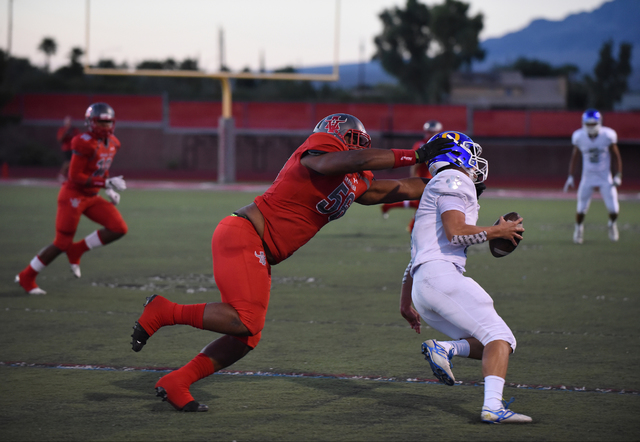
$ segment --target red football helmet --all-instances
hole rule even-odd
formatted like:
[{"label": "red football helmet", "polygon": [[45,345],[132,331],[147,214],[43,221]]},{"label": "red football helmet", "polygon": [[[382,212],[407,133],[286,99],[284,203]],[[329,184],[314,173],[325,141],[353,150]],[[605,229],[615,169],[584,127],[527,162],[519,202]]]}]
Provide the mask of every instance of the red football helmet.
[{"label": "red football helmet", "polygon": [[324,132],[335,136],[343,142],[348,148],[355,149],[363,149],[371,147],[371,138],[367,133],[365,127],[359,119],[351,115],[339,113],[330,115],[322,119],[316,126],[313,133]]},{"label": "red football helmet", "polygon": [[[91,133],[100,138],[105,138],[114,133],[115,125],[115,113],[112,107],[105,103],[101,102],[99,103],[94,103],[88,107],[85,113],[85,124]],[[107,128],[102,126],[96,123],[108,123],[108,122],[112,123]]]}]

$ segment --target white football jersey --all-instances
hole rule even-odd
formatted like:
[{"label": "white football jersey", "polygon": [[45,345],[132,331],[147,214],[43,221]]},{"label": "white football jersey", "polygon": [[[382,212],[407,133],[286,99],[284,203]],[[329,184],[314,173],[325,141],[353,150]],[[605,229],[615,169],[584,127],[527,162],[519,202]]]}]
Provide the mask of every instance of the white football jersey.
[{"label": "white football jersey", "polygon": [[444,260],[455,264],[464,271],[464,267],[466,263],[466,245],[453,245],[446,237],[441,218],[441,214],[449,210],[457,210],[464,213],[466,224],[475,225],[477,221],[479,208],[475,187],[473,182],[469,176],[462,171],[448,169],[438,173],[425,187],[416,215],[411,241],[412,273],[421,264],[429,261]]},{"label": "white football jersey", "polygon": [[591,139],[583,127],[575,131],[572,136],[572,144],[581,151],[583,160],[582,165],[583,177],[585,173],[605,173],[610,171],[611,164],[610,146],[617,143],[617,133],[612,129],[608,127],[601,127],[597,136]]}]

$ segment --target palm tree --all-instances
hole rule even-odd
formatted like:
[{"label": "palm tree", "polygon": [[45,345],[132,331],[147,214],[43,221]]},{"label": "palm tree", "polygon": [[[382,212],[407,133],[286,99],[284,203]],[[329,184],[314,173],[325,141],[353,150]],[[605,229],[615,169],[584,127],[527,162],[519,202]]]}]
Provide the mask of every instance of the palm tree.
[{"label": "palm tree", "polygon": [[42,41],[38,47],[38,50],[42,51],[45,55],[46,59],[45,68],[48,73],[50,69],[50,57],[57,52],[57,44],[54,39],[49,37],[45,37]]}]

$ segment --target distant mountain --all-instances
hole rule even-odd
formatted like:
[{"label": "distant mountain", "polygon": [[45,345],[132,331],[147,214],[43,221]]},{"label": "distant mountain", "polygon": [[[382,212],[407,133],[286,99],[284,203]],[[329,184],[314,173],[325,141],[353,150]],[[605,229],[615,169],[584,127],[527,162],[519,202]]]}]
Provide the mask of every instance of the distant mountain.
[{"label": "distant mountain", "polygon": [[[362,85],[393,84],[398,84],[397,79],[386,72],[382,67],[379,61],[373,59],[373,61],[362,63],[341,64],[339,67],[339,80],[336,86],[346,89],[350,89]],[[298,72],[307,74],[311,73],[316,74],[331,74],[333,71],[333,66],[320,66],[316,67],[304,68],[297,69]]]},{"label": "distant mountain", "polygon": [[599,50],[605,41],[610,40],[614,41],[614,53],[617,58],[620,42],[628,42],[633,44],[632,59],[633,72],[630,86],[634,89],[640,89],[640,6],[640,0],[611,0],[593,11],[570,15],[560,22],[541,19],[532,21],[526,28],[499,38],[488,39],[482,42],[482,46],[486,51],[487,55],[484,61],[473,65],[473,71],[486,71],[497,65],[510,64],[520,57],[545,61],[555,66],[566,64],[575,64],[584,73],[592,73],[599,56]]},{"label": "distant mountain", "polygon": [[[640,91],[640,0],[611,0],[593,11],[569,15],[564,20],[554,21],[542,19],[535,20],[522,30],[507,34],[503,37],[487,39],[480,44],[486,51],[485,61],[473,63],[473,71],[482,72],[491,70],[494,66],[510,64],[520,57],[545,61],[555,66],[569,63],[578,66],[582,73],[592,73],[599,56],[599,51],[603,43],[610,39],[614,42],[614,54],[617,58],[620,41],[633,44],[632,59],[633,71],[630,78],[630,89]],[[338,86],[345,88],[351,88],[361,84],[374,85],[382,83],[397,84],[396,78],[386,73],[377,60],[365,63],[341,64]],[[305,73],[332,73],[332,66],[319,66],[299,70]]]}]

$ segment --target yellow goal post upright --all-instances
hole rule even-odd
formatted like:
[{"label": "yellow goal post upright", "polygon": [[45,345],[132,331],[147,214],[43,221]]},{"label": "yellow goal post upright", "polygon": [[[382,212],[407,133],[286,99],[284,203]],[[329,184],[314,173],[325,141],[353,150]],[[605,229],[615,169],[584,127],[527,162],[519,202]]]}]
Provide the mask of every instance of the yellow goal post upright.
[{"label": "yellow goal post upright", "polygon": [[232,91],[230,79],[251,79],[297,81],[323,81],[330,82],[339,80],[339,61],[338,57],[339,49],[340,0],[335,0],[334,47],[334,59],[332,73],[328,74],[267,73],[235,72],[222,71],[210,73],[199,71],[175,71],[144,69],[92,68],[89,63],[90,43],[90,6],[91,0],[86,0],[86,12],[84,68],[84,73],[88,75],[148,76],[164,77],[207,78],[220,80],[222,92],[222,111],[218,123],[218,162],[217,169],[218,183],[223,184],[236,182],[236,166],[235,125],[232,110]]}]

